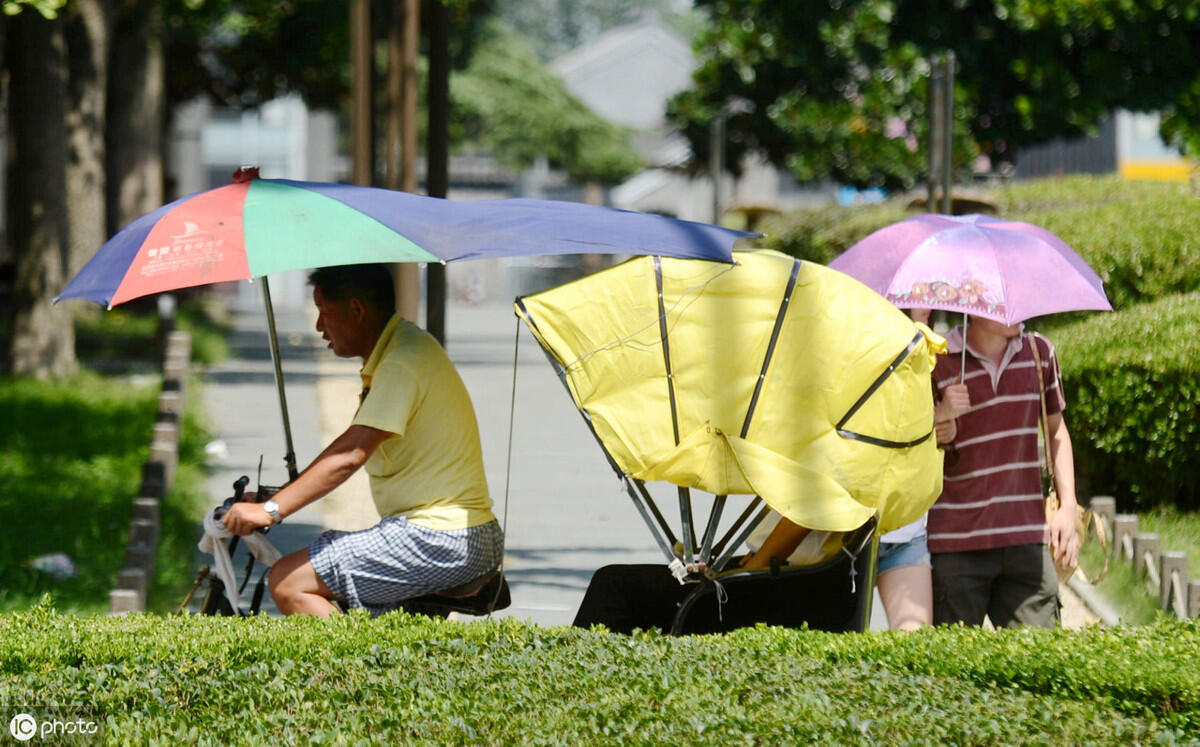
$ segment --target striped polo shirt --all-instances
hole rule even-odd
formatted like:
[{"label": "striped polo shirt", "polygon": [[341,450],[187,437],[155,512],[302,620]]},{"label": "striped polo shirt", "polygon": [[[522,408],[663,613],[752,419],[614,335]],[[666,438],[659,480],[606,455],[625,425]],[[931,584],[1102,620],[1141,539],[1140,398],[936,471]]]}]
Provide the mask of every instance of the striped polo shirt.
[{"label": "striped polo shirt", "polygon": [[[1048,529],[1045,522],[1038,431],[1040,408],[1035,362],[1030,344],[1036,342],[1041,357],[1048,415],[1059,413],[1065,408],[1057,359],[1050,341],[1036,333],[1026,333],[1011,339],[999,364],[968,347],[965,359],[965,378],[972,407],[957,418],[956,440],[946,448],[943,492],[928,514],[928,542],[931,553],[980,550],[1048,542]],[[948,354],[939,355],[933,375],[938,391],[959,381],[964,341],[961,326],[947,334]]]}]

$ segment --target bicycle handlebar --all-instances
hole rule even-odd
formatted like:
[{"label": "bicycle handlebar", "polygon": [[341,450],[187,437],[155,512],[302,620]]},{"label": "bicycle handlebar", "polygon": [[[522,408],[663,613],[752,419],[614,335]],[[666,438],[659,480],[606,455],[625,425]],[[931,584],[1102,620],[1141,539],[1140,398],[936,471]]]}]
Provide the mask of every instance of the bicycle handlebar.
[{"label": "bicycle handlebar", "polygon": [[245,489],[249,482],[249,476],[243,475],[233,483],[234,495],[224,501],[222,505],[215,508],[213,516],[215,520],[220,521],[228,510],[235,503],[245,501]]}]

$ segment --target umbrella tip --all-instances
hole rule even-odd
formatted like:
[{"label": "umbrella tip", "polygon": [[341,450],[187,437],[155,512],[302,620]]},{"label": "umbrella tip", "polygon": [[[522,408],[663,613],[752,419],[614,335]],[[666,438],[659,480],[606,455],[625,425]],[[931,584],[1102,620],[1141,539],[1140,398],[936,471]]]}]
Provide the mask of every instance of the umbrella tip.
[{"label": "umbrella tip", "polygon": [[255,166],[241,166],[233,173],[232,178],[233,183],[241,183],[260,178],[259,173],[259,167]]}]

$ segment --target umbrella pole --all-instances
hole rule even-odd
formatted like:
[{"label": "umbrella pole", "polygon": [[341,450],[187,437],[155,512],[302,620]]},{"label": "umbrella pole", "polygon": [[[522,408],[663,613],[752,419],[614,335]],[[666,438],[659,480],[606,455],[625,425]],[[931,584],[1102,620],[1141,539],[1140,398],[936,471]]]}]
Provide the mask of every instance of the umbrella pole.
[{"label": "umbrella pole", "polygon": [[964,311],[963,316],[963,345],[961,353],[960,372],[960,383],[965,383],[965,364],[967,349],[967,340],[968,316]]},{"label": "umbrella pole", "polygon": [[287,451],[285,457],[289,480],[294,480],[298,477],[298,473],[287,404],[286,400],[275,319],[269,286],[268,278],[264,275],[261,279],[261,284],[267,319],[271,351],[274,368],[274,372],[280,403],[286,445]]}]

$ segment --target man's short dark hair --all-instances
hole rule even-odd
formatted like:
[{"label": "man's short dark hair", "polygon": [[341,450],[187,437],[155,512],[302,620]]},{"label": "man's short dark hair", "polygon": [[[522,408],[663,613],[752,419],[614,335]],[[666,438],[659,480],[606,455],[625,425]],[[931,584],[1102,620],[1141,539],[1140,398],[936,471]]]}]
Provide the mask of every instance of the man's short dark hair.
[{"label": "man's short dark hair", "polygon": [[355,298],[389,315],[395,311],[395,293],[392,273],[389,264],[357,264],[326,267],[315,269],[308,275],[308,283],[315,288],[319,288],[326,298],[336,301],[345,301]]}]

